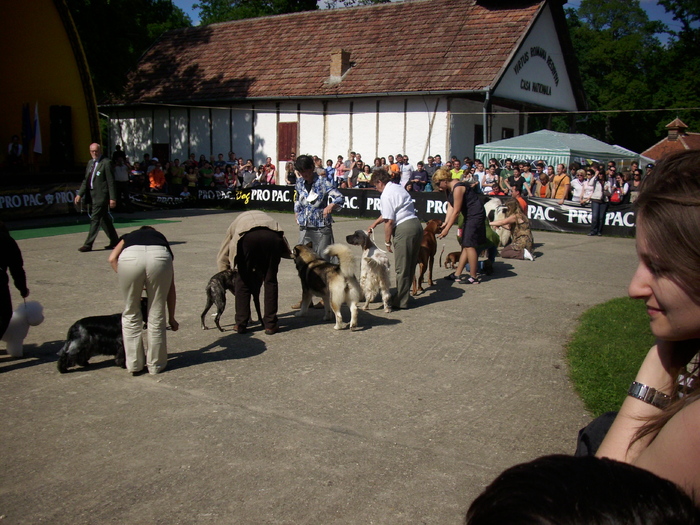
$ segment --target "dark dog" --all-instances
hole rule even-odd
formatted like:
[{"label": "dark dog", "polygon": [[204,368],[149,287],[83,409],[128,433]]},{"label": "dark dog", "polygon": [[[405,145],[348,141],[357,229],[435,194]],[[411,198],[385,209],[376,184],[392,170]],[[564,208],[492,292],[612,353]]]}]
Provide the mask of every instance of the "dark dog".
[{"label": "dark dog", "polygon": [[354,260],[349,247],[342,244],[332,244],[325,251],[327,255],[338,257],[340,264],[338,265],[327,262],[312,250],[312,242],[305,245],[295,245],[293,252],[293,257],[302,284],[302,298],[300,311],[296,312],[296,316],[302,316],[306,314],[314,296],[322,297],[325,308],[324,320],[331,320],[331,310],[335,316],[335,329],[339,330],[347,327],[343,321],[341,311],[341,306],[344,301],[348,304],[351,315],[349,327],[353,329],[357,328],[357,305],[361,296],[361,290],[358,282],[354,274]]},{"label": "dark dog", "polygon": [[[454,269],[457,267],[461,253],[462,252],[450,252],[445,258],[445,262],[444,267]],[[442,268],[442,256],[444,252],[444,244],[440,255],[439,264]]]},{"label": "dark dog", "polygon": [[425,273],[428,272],[428,285],[433,286],[432,274],[434,262],[434,257],[437,250],[437,244],[436,235],[441,231],[442,225],[442,221],[434,219],[427,223],[423,231],[423,237],[420,248],[418,262],[419,276],[416,280],[415,274],[413,279],[412,296],[424,291],[422,285]]},{"label": "dark dog", "polygon": [[[121,317],[122,313],[103,316],[93,316],[80,319],[69,328],[66,340],[58,355],[57,367],[60,373],[66,373],[70,367],[78,365],[84,367],[89,366],[89,359],[96,355],[115,355],[115,364],[125,369],[125,352],[123,342]],[[143,319],[147,320],[147,298],[141,298],[141,310]]]},{"label": "dark dog", "polygon": [[[235,295],[235,280],[238,274],[236,270],[229,269],[219,272],[211,277],[205,289],[207,300],[205,308],[201,315],[201,323],[202,329],[206,330],[205,317],[212,305],[216,304],[215,324],[220,331],[224,331],[220,325],[220,319],[226,307],[226,290]],[[262,318],[261,314],[260,305],[259,294],[253,293],[253,298],[259,322]]]},{"label": "dark dog", "polygon": [[353,245],[360,246],[363,250],[361,262],[360,277],[360,285],[364,294],[365,302],[363,309],[368,309],[371,301],[376,297],[377,293],[381,292],[382,299],[385,313],[393,311],[390,304],[391,299],[390,288],[390,261],[387,253],[379,249],[364,230],[356,230],[355,233],[346,237],[346,243]]}]

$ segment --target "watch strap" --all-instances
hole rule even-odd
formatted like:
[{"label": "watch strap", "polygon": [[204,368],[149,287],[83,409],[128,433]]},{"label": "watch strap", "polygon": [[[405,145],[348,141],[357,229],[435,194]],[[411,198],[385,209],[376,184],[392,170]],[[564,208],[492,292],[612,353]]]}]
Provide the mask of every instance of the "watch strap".
[{"label": "watch strap", "polygon": [[654,388],[636,381],[633,381],[628,391],[628,396],[633,397],[658,408],[662,409],[669,405],[671,401],[671,397],[668,395],[661,392]]}]

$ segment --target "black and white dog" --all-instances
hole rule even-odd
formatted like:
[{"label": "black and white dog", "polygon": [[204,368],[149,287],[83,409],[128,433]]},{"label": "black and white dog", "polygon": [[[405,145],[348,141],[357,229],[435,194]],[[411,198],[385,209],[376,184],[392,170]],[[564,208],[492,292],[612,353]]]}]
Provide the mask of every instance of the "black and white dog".
[{"label": "black and white dog", "polygon": [[[58,355],[57,369],[61,373],[66,373],[70,367],[78,365],[84,367],[89,365],[89,359],[96,355],[108,355],[115,356],[115,364],[125,369],[125,352],[123,342],[121,318],[123,314],[113,314],[111,315],[86,317],[77,321],[69,328],[66,340]],[[144,323],[147,318],[147,298],[143,297],[141,301],[141,310]]]},{"label": "black and white dog", "polygon": [[[226,307],[226,290],[235,295],[235,280],[237,277],[237,270],[228,269],[217,273],[211,277],[205,289],[207,300],[205,308],[201,315],[201,323],[202,329],[206,330],[205,317],[212,305],[216,305],[215,324],[220,331],[224,331],[220,325],[220,319]],[[260,307],[259,293],[252,293],[255,306],[259,321],[262,319]]]}]

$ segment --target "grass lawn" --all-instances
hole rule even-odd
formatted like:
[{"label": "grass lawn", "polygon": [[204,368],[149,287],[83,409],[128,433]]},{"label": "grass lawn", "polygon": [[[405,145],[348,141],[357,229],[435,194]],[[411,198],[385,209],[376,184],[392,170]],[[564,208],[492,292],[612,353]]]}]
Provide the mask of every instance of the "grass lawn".
[{"label": "grass lawn", "polygon": [[607,411],[618,410],[647,352],[654,343],[654,338],[650,330],[648,316],[643,302],[625,297],[614,299],[592,308],[582,315],[579,326],[567,348],[567,353],[570,369],[570,376],[585,405],[596,417]]}]

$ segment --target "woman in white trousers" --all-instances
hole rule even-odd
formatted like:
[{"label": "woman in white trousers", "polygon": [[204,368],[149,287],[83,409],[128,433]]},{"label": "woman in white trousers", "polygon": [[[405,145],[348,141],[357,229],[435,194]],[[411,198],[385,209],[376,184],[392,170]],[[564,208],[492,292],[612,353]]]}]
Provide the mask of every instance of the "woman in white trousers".
[{"label": "woman in white trousers", "polygon": [[[166,304],[168,312],[168,323],[174,332],[180,327],[175,318],[176,293],[174,281],[173,256],[166,238],[149,225],[143,227],[122,237],[109,258],[110,264],[118,274],[120,287],[125,298],[125,306],[122,316],[122,329],[126,358],[126,368],[132,374],[139,374],[146,365],[150,374],[160,373],[167,366],[166,313]],[[140,304],[141,295],[145,287],[148,300],[147,339],[147,354],[144,350],[143,337],[143,320]]]}]

